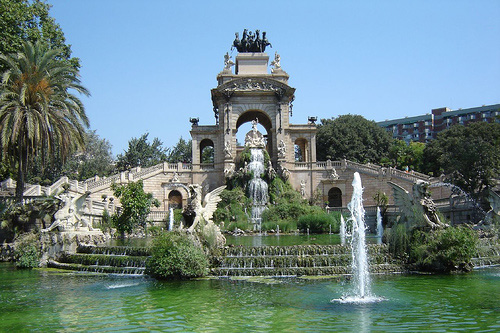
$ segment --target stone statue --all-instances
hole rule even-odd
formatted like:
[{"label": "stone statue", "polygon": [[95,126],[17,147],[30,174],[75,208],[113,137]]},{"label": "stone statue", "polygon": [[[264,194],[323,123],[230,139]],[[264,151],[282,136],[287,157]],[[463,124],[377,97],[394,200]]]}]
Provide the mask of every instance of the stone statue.
[{"label": "stone statue", "polygon": [[171,182],[179,182],[179,174],[178,172],[174,172],[173,176],[171,180]]},{"label": "stone statue", "polygon": [[272,47],[271,43],[267,40],[266,36],[266,32],[263,32],[262,35],[261,47],[261,51],[259,52],[264,52],[266,47],[268,46]]},{"label": "stone statue", "polygon": [[440,219],[437,213],[437,209],[427,190],[429,184],[423,181],[418,181],[412,185],[412,194],[399,185],[392,182],[387,182],[392,186],[394,194],[394,200],[401,213],[400,220],[399,222],[407,223],[413,227],[435,229],[447,227],[448,225],[440,221]]},{"label": "stone statue", "polygon": [[225,158],[232,158],[232,148],[231,143],[228,139],[225,143],[225,144],[224,150]]},{"label": "stone statue", "polygon": [[225,177],[230,179],[234,176],[235,170],[235,165],[234,163],[230,163],[229,166],[229,168],[225,169],[224,172]]},{"label": "stone statue", "polygon": [[265,148],[266,144],[264,136],[257,130],[258,121],[258,117],[257,119],[252,121],[252,130],[247,133],[245,137],[245,145],[246,147],[255,148]]},{"label": "stone statue", "polygon": [[269,179],[272,180],[275,178],[276,178],[277,174],[273,167],[272,166],[272,162],[270,161],[268,161],[268,166],[267,164],[266,172],[268,176]]},{"label": "stone statue", "polygon": [[329,173],[328,178],[331,180],[337,180],[339,179],[339,175],[337,173],[335,168],[333,168]]},{"label": "stone statue", "polygon": [[491,208],[486,212],[485,217],[476,225],[480,229],[485,229],[489,228],[492,224],[500,221],[500,195],[491,189],[486,189],[486,198]]},{"label": "stone statue", "polygon": [[285,181],[289,179],[290,175],[290,171],[281,163],[279,163],[279,172],[281,176]]},{"label": "stone statue", "polygon": [[57,228],[59,231],[63,231],[78,230],[80,224],[84,227],[88,228],[89,230],[93,230],[91,226],[87,221],[82,219],[82,215],[84,212],[84,206],[86,200],[90,194],[90,192],[86,192],[86,193],[80,196],[74,198],[67,192],[63,192],[60,197],[56,196],[63,203],[63,207],[58,210],[54,215],[54,221],[49,228],[41,230],[44,231],[49,232]]},{"label": "stone statue", "polygon": [[305,180],[301,180],[300,183],[300,192],[302,197],[305,198],[306,194],[306,182]]},{"label": "stone statue", "polygon": [[224,70],[230,70],[232,66],[236,65],[235,64],[231,59],[231,57],[227,51],[226,54],[224,56]]},{"label": "stone statue", "polygon": [[277,70],[281,70],[280,57],[280,56],[276,51],[275,54],[275,59],[271,62],[271,66],[275,67],[270,70],[273,72]]},{"label": "stone statue", "polygon": [[271,43],[268,40],[266,36],[266,32],[262,32],[262,40],[260,37],[260,30],[256,30],[255,34],[248,30],[244,29],[241,41],[239,38],[239,34],[237,31],[235,34],[235,38],[232,45],[231,49],[236,48],[238,52],[244,53],[251,52],[265,52],[265,48],[268,46],[272,47]]},{"label": "stone statue", "polygon": [[286,156],[286,146],[283,140],[280,140],[279,144],[278,145],[278,157],[281,158],[285,158]]},{"label": "stone statue", "polygon": [[222,200],[220,196],[221,193],[227,186],[220,186],[207,194],[204,199],[204,204],[202,204],[201,195],[202,197],[202,188],[199,184],[189,185],[192,196],[191,195],[192,200],[191,204],[193,205],[195,216],[193,224],[186,230],[191,233],[194,232],[196,228],[203,229],[207,228],[211,231],[215,232],[217,237],[217,245],[222,247],[225,243],[225,239],[220,230],[214,223],[212,219],[214,213],[217,208],[217,204]]}]

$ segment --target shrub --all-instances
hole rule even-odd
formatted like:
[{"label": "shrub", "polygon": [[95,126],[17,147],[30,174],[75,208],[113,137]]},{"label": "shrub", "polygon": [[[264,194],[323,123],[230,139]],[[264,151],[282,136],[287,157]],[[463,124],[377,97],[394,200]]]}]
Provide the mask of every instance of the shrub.
[{"label": "shrub", "polygon": [[25,268],[30,269],[34,268],[39,267],[39,264],[41,256],[41,243],[38,234],[34,233],[24,233],[17,238],[14,243],[14,256],[15,264],[17,268]]},{"label": "shrub", "polygon": [[251,204],[251,200],[245,196],[243,189],[239,187],[236,187],[231,190],[227,190],[222,191],[221,196],[222,201],[218,204],[217,209],[214,213],[213,220],[217,223],[223,222],[229,226],[233,222],[237,222],[248,223],[248,217],[245,211],[249,211]]},{"label": "shrub", "polygon": [[201,247],[195,244],[194,240],[184,233],[180,232],[168,232],[161,235],[154,240],[151,249],[151,256],[148,260],[146,266],[146,273],[158,279],[181,279],[197,277],[205,275],[208,269],[208,260]]},{"label": "shrub", "polygon": [[406,258],[410,247],[410,243],[411,233],[407,229],[406,224],[400,223],[395,225],[391,228],[384,231],[383,237],[388,244],[390,253],[396,257],[401,258]]},{"label": "shrub", "polygon": [[112,218],[109,214],[109,213],[105,208],[102,213],[101,221],[96,225],[97,228],[102,230],[104,232],[110,232],[112,228],[113,224],[113,222]]},{"label": "shrub", "polygon": [[237,228],[244,231],[248,231],[253,230],[253,224],[247,221],[234,221],[236,222],[232,222],[228,223],[224,230],[231,231],[235,231],[236,229]]},{"label": "shrub", "polygon": [[332,232],[339,233],[339,223],[337,219],[335,219],[333,215],[325,213],[320,214],[310,214],[302,216],[299,219],[297,225],[300,230],[305,230],[309,229],[309,232],[314,233],[322,233],[329,232],[331,227]]},{"label": "shrub", "polygon": [[449,228],[426,232],[416,230],[412,233],[410,249],[410,262],[414,264],[418,270],[441,272],[464,271],[470,271],[472,267],[471,260],[473,256],[477,251],[478,237],[476,232],[466,227],[449,227]]},{"label": "shrub", "polygon": [[295,230],[297,230],[297,223],[294,221],[281,220],[277,222],[263,222],[261,226],[261,230],[264,231],[268,231],[272,230],[276,231],[277,230],[277,226],[279,226],[279,231],[282,232],[291,232]]}]

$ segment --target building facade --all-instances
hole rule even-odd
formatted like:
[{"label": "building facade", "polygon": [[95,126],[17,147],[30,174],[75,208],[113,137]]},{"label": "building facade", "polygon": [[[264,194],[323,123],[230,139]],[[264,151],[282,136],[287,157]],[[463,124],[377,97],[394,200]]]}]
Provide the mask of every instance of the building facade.
[{"label": "building facade", "polygon": [[500,104],[490,105],[465,109],[452,110],[446,107],[434,109],[430,113],[423,115],[383,121],[376,124],[386,129],[396,139],[405,140],[408,144],[410,141],[427,142],[436,138],[438,133],[456,124],[465,125],[474,122],[500,122]]}]

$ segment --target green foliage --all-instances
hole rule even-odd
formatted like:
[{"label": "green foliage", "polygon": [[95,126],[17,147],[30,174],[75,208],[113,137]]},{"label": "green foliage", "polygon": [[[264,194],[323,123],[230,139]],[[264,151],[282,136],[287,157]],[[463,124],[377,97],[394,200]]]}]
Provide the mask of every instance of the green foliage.
[{"label": "green foliage", "polygon": [[392,228],[384,230],[384,234],[383,237],[388,244],[390,253],[398,258],[405,259],[408,257],[408,253],[410,248],[411,233],[407,228],[406,224],[402,223],[397,223]]},{"label": "green foliage", "polygon": [[245,231],[249,231],[253,230],[253,224],[249,222],[247,221],[249,220],[241,221],[236,220],[236,221],[224,224],[224,230],[230,231],[234,231],[237,229],[239,229]]},{"label": "green foliage", "polygon": [[424,143],[411,141],[408,145],[404,140],[396,139],[392,141],[389,149],[389,153],[387,158],[381,160],[381,164],[388,166],[395,167],[400,170],[413,170],[419,172],[423,172],[423,153],[426,146]]},{"label": "green foliage", "polygon": [[466,227],[448,227],[450,228],[436,230],[431,232],[425,232],[418,230],[414,230],[411,239],[409,258],[410,262],[414,264],[419,270],[438,272],[469,271],[472,269],[471,259],[477,253],[478,237],[476,232]]},{"label": "green foliage", "polygon": [[312,233],[326,233],[330,231],[330,225],[332,233],[338,233],[340,225],[339,220],[335,219],[332,214],[324,213],[320,213],[318,214],[311,214],[305,215],[300,217],[297,224],[298,229],[304,231],[308,229]]},{"label": "green foliage", "polygon": [[2,73],[2,81],[0,93],[0,134],[3,139],[0,141],[4,156],[13,164],[17,165],[16,199],[22,201],[26,173],[32,159],[39,156],[52,162],[57,156],[63,161],[73,153],[76,148],[84,146],[84,130],[89,124],[82,102],[72,93],[75,91],[88,96],[89,92],[81,85],[78,71],[72,67],[58,59],[60,50],[48,48],[39,42],[34,44],[25,42],[20,53],[8,55],[0,54],[0,62],[4,63],[6,70]]},{"label": "green foliage", "polygon": [[[53,49],[60,49],[58,59],[68,63],[77,70],[80,66],[78,58],[71,57],[71,46],[66,43],[64,35],[60,27],[49,14],[50,7],[52,6],[40,0],[0,0],[0,54],[8,54],[17,52],[22,49],[22,45],[25,40],[34,43],[38,40],[47,45]],[[6,68],[4,64],[0,64],[0,72],[3,72]]]},{"label": "green foliage", "polygon": [[126,233],[131,233],[136,226],[146,227],[146,219],[150,211],[151,206],[159,207],[160,204],[158,200],[154,198],[152,194],[144,192],[142,179],[136,182],[131,182],[125,185],[118,185],[114,182],[111,187],[114,192],[115,197],[119,198],[122,207],[121,214],[113,216],[113,223],[117,230],[123,235]]},{"label": "green foliage", "polygon": [[379,164],[384,157],[387,158],[387,154],[392,138],[387,132],[373,121],[368,121],[363,116],[349,114],[330,119],[322,119],[317,131],[317,159],[324,161],[328,159],[333,160],[347,159],[353,161],[361,163],[372,163]]},{"label": "green foliage", "polygon": [[246,211],[250,211],[251,204],[251,200],[245,196],[243,189],[239,187],[236,187],[230,190],[226,189],[222,191],[221,195],[221,201],[218,205],[213,217],[214,222],[219,224],[222,222],[228,227],[225,229],[231,230],[229,225],[233,222],[244,223],[248,223],[248,216]]},{"label": "green foliage", "polygon": [[264,231],[277,231],[277,227],[279,226],[279,231],[283,233],[285,233],[292,232],[297,230],[297,222],[292,220],[291,221],[287,220],[280,220],[282,221],[274,222],[263,222],[261,226],[261,230]]},{"label": "green foliage", "polygon": [[169,232],[160,235],[153,242],[151,250],[151,256],[146,265],[146,273],[158,279],[181,279],[199,277],[207,274],[208,264],[208,260],[202,249],[194,243],[192,239],[184,233],[176,232]]},{"label": "green foliage", "polygon": [[149,226],[151,227],[147,228],[147,236],[156,237],[164,233],[164,228],[159,226]]},{"label": "green foliage", "polygon": [[149,133],[145,133],[139,138],[132,138],[128,143],[128,150],[123,153],[125,154],[119,154],[117,157],[116,167],[118,171],[124,171],[139,166],[146,168],[168,160],[168,157],[169,149],[163,147],[163,143],[158,138],[154,138],[152,143],[147,142]]},{"label": "green foliage", "polygon": [[[74,153],[62,167],[62,174],[66,175],[71,179],[76,179],[82,181],[90,178],[96,176],[102,177],[110,175],[114,172],[114,162],[112,152],[112,147],[109,141],[105,139],[101,139],[94,129],[87,132],[85,136],[85,149]],[[52,179],[52,181],[56,181],[58,179]]]},{"label": "green foliage", "polygon": [[500,123],[475,122],[467,126],[455,125],[449,129],[439,133],[436,139],[428,143],[424,151],[425,171],[433,174],[437,176],[443,173],[447,176],[446,181],[450,182],[457,186],[477,199],[487,188],[491,188],[495,186],[496,180],[500,178]]},{"label": "green foliage", "polygon": [[268,209],[263,212],[262,217],[263,224],[271,222],[275,224],[280,223],[284,221],[297,223],[298,217],[308,214],[320,213],[323,212],[321,208],[317,206],[310,206],[306,199],[305,201],[298,191],[294,190],[288,182],[284,182],[282,179],[277,177],[269,185],[269,196],[271,205],[269,205]]},{"label": "green foliage", "polygon": [[113,227],[113,219],[110,215],[109,212],[105,209],[102,214],[101,220],[96,227],[104,232],[110,232],[112,227]]},{"label": "green foliage", "polygon": [[171,148],[168,156],[167,161],[171,163],[176,163],[180,162],[185,163],[192,163],[192,144],[191,140],[186,141],[181,137],[176,145]]},{"label": "green foliage", "polygon": [[53,196],[43,196],[27,204],[13,203],[4,203],[1,208],[1,213],[0,217],[1,221],[1,227],[8,240],[15,238],[20,233],[30,231],[35,225],[38,220],[43,228],[46,228],[50,226],[54,214],[60,207],[60,200]]},{"label": "green foliage", "polygon": [[25,268],[29,269],[39,267],[39,264],[41,256],[41,244],[39,234],[35,233],[24,233],[17,238],[14,243],[14,256],[15,264],[17,268]]}]

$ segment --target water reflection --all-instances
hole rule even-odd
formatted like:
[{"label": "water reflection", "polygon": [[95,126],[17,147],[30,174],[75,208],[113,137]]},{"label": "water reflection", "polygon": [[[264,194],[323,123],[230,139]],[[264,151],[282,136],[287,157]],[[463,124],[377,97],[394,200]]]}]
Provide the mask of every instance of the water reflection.
[{"label": "water reflection", "polygon": [[10,265],[0,264],[0,331],[168,331],[321,331],[416,331],[485,330],[498,331],[500,324],[498,313],[500,309],[500,268],[478,270],[468,275],[446,276],[393,275],[387,276],[373,276],[373,294],[385,296],[388,300],[380,303],[359,305],[331,303],[329,299],[341,296],[349,284],[343,285],[344,278],[324,280],[309,280],[297,278],[283,278],[243,281],[227,279],[172,282],[162,282],[146,279],[135,279],[44,271],[15,271]]}]

